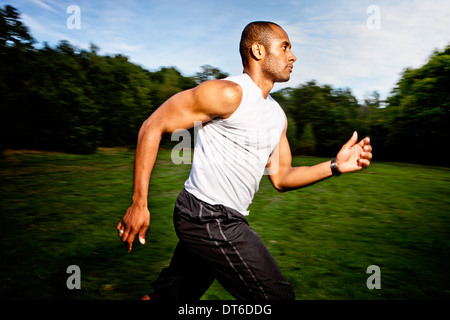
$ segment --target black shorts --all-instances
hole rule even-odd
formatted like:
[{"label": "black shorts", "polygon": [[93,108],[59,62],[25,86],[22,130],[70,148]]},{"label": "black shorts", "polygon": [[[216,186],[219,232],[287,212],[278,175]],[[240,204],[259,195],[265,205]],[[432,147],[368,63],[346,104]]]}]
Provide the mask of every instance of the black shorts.
[{"label": "black shorts", "polygon": [[154,291],[158,296],[174,300],[199,300],[216,278],[237,300],[283,300],[294,299],[293,290],[282,274],[277,264],[257,233],[249,227],[247,219],[237,211],[222,205],[211,205],[198,199],[184,189],[177,198],[174,213],[174,225],[179,241],[173,255],[170,265],[162,271],[157,281],[153,283]]}]

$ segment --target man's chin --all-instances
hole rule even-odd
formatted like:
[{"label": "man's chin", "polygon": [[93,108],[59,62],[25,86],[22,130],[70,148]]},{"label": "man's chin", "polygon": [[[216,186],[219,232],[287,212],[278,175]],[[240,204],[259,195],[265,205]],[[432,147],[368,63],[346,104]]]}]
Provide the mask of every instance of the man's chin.
[{"label": "man's chin", "polygon": [[281,77],[276,79],[275,83],[276,82],[277,83],[281,83],[288,82],[290,79],[290,75],[287,76],[282,78]]}]

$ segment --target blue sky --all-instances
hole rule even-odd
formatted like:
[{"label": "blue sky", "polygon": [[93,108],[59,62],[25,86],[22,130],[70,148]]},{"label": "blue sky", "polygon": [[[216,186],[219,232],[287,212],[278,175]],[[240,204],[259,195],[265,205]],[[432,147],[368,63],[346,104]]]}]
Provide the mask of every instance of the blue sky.
[{"label": "blue sky", "polygon": [[[231,74],[240,74],[242,70],[238,49],[240,34],[247,23],[257,20],[269,20],[280,24],[289,34],[297,60],[290,82],[276,85],[274,90],[287,86],[296,87],[314,78],[319,84],[329,84],[336,88],[348,87],[359,100],[376,90],[385,98],[393,88],[406,67],[417,68],[424,64],[435,49],[442,49],[450,43],[450,0],[334,0],[289,0],[229,1],[209,0],[164,1],[126,0],[11,0],[0,2],[3,7],[6,3],[15,7],[21,12],[22,20],[30,29],[39,46],[46,42],[53,46],[63,39],[82,49],[89,49],[91,42],[100,48],[100,54],[124,54],[133,62],[149,70],[156,70],[163,66],[175,66],[185,75],[193,75],[200,70],[200,65],[209,64]],[[72,14],[66,11],[71,4],[80,7],[80,29],[69,29],[66,23]],[[370,6],[376,6],[378,11],[373,11]],[[379,12],[378,20],[375,12]]]}]

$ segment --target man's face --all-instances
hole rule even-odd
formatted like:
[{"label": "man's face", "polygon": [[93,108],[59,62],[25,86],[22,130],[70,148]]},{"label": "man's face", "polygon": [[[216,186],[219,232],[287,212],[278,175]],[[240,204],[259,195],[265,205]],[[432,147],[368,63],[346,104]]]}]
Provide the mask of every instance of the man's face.
[{"label": "man's face", "polygon": [[291,49],[291,45],[288,36],[284,30],[276,26],[273,26],[274,36],[266,50],[266,55],[264,59],[262,67],[264,74],[274,82],[285,82],[289,80],[293,67],[293,63],[297,60]]}]

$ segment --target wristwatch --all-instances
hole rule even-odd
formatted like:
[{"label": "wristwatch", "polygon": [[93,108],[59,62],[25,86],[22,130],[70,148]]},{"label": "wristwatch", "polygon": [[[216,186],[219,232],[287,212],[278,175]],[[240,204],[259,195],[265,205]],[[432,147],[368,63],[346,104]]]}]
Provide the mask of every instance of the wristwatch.
[{"label": "wristwatch", "polygon": [[336,163],[336,158],[332,158],[331,161],[331,169],[333,176],[340,176],[341,174],[341,173],[338,168],[337,161]]}]

